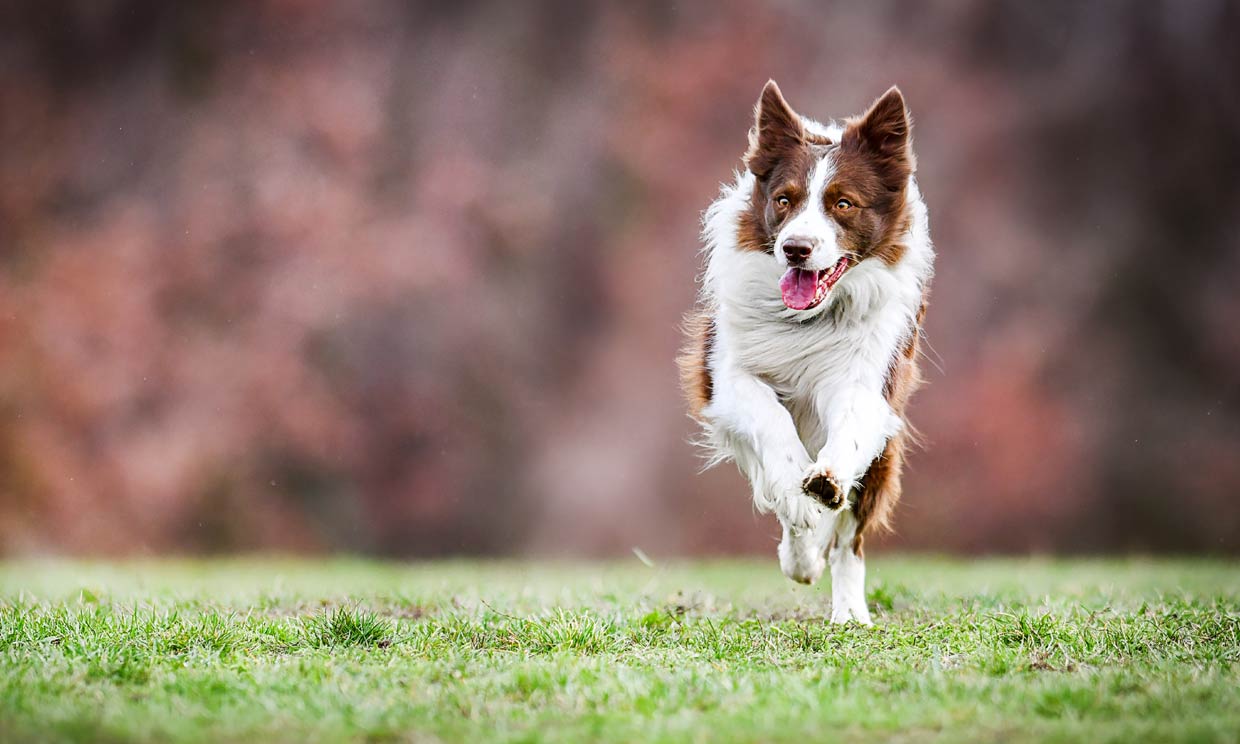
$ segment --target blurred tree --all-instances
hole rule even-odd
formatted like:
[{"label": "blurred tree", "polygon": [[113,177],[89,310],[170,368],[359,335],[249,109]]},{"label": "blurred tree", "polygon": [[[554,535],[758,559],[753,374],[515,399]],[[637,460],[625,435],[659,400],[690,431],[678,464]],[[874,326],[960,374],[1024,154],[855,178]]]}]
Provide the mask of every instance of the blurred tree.
[{"label": "blurred tree", "polygon": [[741,478],[725,468],[699,476],[671,365],[679,318],[694,298],[698,214],[739,161],[757,90],[776,76],[797,107],[812,115],[855,113],[893,81],[903,85],[917,119],[917,149],[941,257],[929,325],[936,372],[913,412],[931,446],[914,456],[898,541],[907,546],[970,550],[1237,550],[1240,512],[1229,505],[1240,480],[1239,249],[1230,216],[1237,204],[1240,112],[1234,3],[871,3],[860,6],[608,3],[188,2],[112,1],[0,5],[0,442],[0,548],[9,551],[342,550],[391,554],[566,552],[772,550],[769,535],[755,526]]}]

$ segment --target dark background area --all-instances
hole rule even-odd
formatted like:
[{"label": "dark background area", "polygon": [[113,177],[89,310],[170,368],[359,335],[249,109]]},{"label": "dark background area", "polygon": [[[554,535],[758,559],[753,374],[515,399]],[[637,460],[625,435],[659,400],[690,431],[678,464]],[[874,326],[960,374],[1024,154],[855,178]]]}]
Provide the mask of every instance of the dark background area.
[{"label": "dark background area", "polygon": [[730,465],[701,474],[671,362],[697,286],[699,214],[739,164],[754,101],[772,76],[802,113],[822,119],[852,115],[897,82],[913,111],[920,173],[939,257],[929,318],[929,382],[911,410],[927,446],[913,456],[891,546],[947,551],[1239,551],[1240,539],[1240,20],[1236,2],[640,3],[161,2],[157,1],[0,2],[0,550],[9,554],[261,551],[574,555],[774,552],[774,520],[754,516],[743,480]]}]

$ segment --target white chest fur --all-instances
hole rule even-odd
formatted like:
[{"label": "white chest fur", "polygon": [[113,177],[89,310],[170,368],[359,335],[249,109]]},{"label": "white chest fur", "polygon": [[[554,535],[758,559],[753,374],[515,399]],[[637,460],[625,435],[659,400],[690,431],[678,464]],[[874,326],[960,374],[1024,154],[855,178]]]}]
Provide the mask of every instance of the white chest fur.
[{"label": "white chest fur", "polygon": [[933,257],[924,205],[914,181],[909,184],[910,230],[903,236],[904,254],[893,267],[871,257],[848,271],[821,305],[806,311],[789,310],[783,303],[778,285],[782,268],[770,254],[738,248],[735,238],[736,226],[753,186],[752,175],[742,173],[707,211],[704,231],[709,255],[703,288],[704,302],[714,311],[716,337],[708,362],[715,395],[705,411],[708,439],[718,459],[733,458],[751,480],[758,509],[774,509],[786,524],[814,523],[814,509],[799,491],[806,473],[830,472],[847,494],[901,423],[882,394],[892,360],[915,329],[915,321],[932,268]]},{"label": "white chest fur", "polygon": [[928,237],[924,206],[914,184],[911,188],[912,221],[903,258],[893,267],[877,259],[866,260],[848,272],[821,306],[809,311],[790,311],[781,300],[778,283],[782,269],[768,254],[738,249],[729,237],[733,231],[718,223],[744,206],[745,176],[740,183],[725,192],[708,213],[706,232],[710,254],[703,292],[717,311],[717,349],[711,364],[714,374],[742,371],[768,383],[793,416],[803,443],[811,453],[823,446],[826,433],[818,417],[824,397],[852,387],[881,392],[892,360],[914,330],[914,323],[932,267],[933,253]]}]

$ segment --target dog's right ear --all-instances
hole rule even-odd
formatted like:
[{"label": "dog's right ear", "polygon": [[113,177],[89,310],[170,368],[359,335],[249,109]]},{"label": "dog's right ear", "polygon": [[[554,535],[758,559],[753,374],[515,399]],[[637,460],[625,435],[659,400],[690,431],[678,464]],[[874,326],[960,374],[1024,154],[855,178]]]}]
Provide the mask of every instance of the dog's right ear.
[{"label": "dog's right ear", "polygon": [[755,107],[755,125],[749,134],[749,148],[744,157],[745,166],[760,179],[767,178],[778,162],[792,154],[803,144],[805,133],[799,115],[791,109],[774,80],[768,80]]}]

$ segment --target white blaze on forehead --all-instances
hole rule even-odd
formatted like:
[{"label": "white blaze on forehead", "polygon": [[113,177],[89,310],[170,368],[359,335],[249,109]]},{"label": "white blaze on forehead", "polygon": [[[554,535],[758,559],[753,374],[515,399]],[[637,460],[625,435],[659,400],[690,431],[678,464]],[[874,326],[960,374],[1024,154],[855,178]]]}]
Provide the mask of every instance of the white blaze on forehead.
[{"label": "white blaze on forehead", "polygon": [[836,150],[832,148],[816,161],[810,174],[807,196],[802,208],[781,230],[776,241],[776,256],[782,256],[782,248],[785,241],[792,237],[807,238],[817,244],[808,268],[823,269],[835,262],[835,257],[824,263],[824,257],[834,256],[836,231],[833,223],[826,215],[823,202],[823,193],[836,172]]},{"label": "white blaze on forehead", "polygon": [[822,195],[827,185],[835,173],[837,165],[835,155],[837,151],[834,147],[826,151],[817,161],[811,174],[809,190],[812,199],[817,202],[821,211],[822,205]]}]

